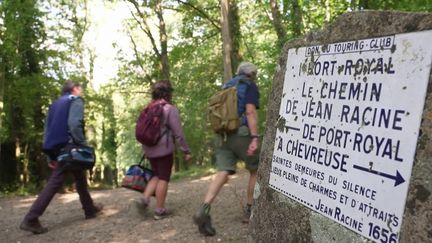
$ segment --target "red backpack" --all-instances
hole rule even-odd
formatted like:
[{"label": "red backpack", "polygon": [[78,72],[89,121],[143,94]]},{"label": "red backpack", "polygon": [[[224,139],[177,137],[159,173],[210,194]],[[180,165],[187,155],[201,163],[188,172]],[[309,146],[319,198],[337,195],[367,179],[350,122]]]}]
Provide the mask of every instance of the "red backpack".
[{"label": "red backpack", "polygon": [[162,101],[158,101],[150,103],[141,113],[136,123],[135,132],[136,139],[142,144],[148,146],[153,146],[157,144],[162,136],[167,132],[167,128],[164,132],[162,132],[163,120],[163,106],[168,103],[162,99]]}]

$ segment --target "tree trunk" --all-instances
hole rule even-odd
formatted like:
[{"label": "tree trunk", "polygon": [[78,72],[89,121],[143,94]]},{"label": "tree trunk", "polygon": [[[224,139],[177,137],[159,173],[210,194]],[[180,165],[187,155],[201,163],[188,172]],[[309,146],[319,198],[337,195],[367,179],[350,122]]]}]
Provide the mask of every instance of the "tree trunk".
[{"label": "tree trunk", "polygon": [[358,7],[359,10],[369,9],[369,4],[368,0],[359,0]]},{"label": "tree trunk", "polygon": [[146,2],[140,5],[136,0],[127,0],[133,4],[138,15],[140,19],[137,18],[134,13],[132,13],[133,17],[137,22],[140,28],[147,36],[150,40],[155,56],[158,58],[160,69],[160,75],[162,79],[170,79],[170,68],[168,54],[168,38],[166,28],[166,26],[163,15],[162,0],[155,0],[155,6],[154,11],[159,21],[159,37],[160,51],[153,36],[150,30],[150,26],[147,22],[147,18],[145,14],[141,11],[140,6],[150,4]]},{"label": "tree trunk", "polygon": [[102,181],[104,185],[107,185],[112,186],[114,184],[113,175],[113,171],[111,167],[112,166],[107,165],[103,167],[103,177]]},{"label": "tree trunk", "polygon": [[228,19],[229,23],[231,44],[231,50],[230,54],[231,62],[231,69],[233,75],[238,66],[242,59],[242,57],[240,53],[240,44],[241,38],[240,23],[237,4],[235,0],[231,0],[229,3]]},{"label": "tree trunk", "polygon": [[156,5],[155,12],[159,21],[159,31],[161,50],[160,63],[161,61],[161,70],[162,78],[165,79],[170,79],[170,68],[168,55],[167,44],[168,46],[168,41],[165,22],[163,17],[162,4],[161,0],[156,0]]},{"label": "tree trunk", "polygon": [[16,169],[17,165],[17,161],[15,155],[15,144],[13,143],[2,143],[0,146],[3,152],[0,155],[0,181],[1,185],[15,185],[17,177],[17,171]]},{"label": "tree trunk", "polygon": [[331,17],[331,4],[330,0],[325,0],[325,21],[328,22],[330,21]]},{"label": "tree trunk", "polygon": [[[4,95],[5,83],[4,72],[5,68],[4,67],[3,54],[0,50],[0,114],[3,114],[4,106]],[[2,142],[0,139],[0,161],[2,161]],[[0,132],[3,128],[2,124],[3,125],[2,121],[3,121],[2,117],[0,115]]]},{"label": "tree trunk", "polygon": [[277,34],[279,47],[283,47],[282,46],[286,40],[287,34],[284,26],[283,25],[280,12],[279,11],[279,7],[276,0],[270,0],[271,11],[272,15],[272,22],[274,27]]},{"label": "tree trunk", "polygon": [[29,146],[27,142],[24,147],[24,157],[22,160],[22,167],[21,174],[20,178],[21,178],[23,184],[27,184],[29,181],[29,158],[28,154]]},{"label": "tree trunk", "polygon": [[23,183],[22,173],[22,169],[23,165],[22,164],[21,149],[20,142],[19,138],[16,138],[15,141],[15,157],[17,161],[16,166],[16,171],[19,173],[16,173],[20,176],[17,178],[19,182]]},{"label": "tree trunk", "polygon": [[292,21],[292,28],[294,36],[295,37],[297,37],[301,35],[302,33],[302,25],[303,27],[302,20],[302,11],[300,6],[298,0],[293,0],[292,3],[293,16]]},{"label": "tree trunk", "polygon": [[224,82],[230,80],[232,77],[232,70],[231,57],[232,43],[230,35],[229,20],[228,18],[229,14],[229,0],[221,0],[221,30],[222,34],[223,54],[224,76]]}]

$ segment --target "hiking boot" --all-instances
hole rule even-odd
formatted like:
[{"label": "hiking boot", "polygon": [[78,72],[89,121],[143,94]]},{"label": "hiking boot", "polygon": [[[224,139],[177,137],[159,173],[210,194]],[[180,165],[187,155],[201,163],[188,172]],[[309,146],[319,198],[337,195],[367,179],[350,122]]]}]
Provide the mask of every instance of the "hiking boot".
[{"label": "hiking boot", "polygon": [[19,227],[22,230],[31,232],[34,234],[42,234],[48,232],[48,228],[42,226],[38,220],[36,220],[32,222],[24,220],[23,220]]},{"label": "hiking boot", "polygon": [[135,200],[134,199],[135,206],[139,213],[140,214],[143,216],[145,216],[148,208],[149,202],[149,200],[145,200],[144,198],[140,197],[139,199]]},{"label": "hiking boot", "polygon": [[198,227],[200,233],[206,236],[213,236],[216,234],[216,230],[212,227],[210,214],[206,213],[206,209],[202,206],[201,205],[197,212],[193,215],[193,220],[194,222]]},{"label": "hiking boot", "polygon": [[104,207],[104,205],[100,203],[96,203],[98,204],[94,204],[94,208],[92,212],[85,215],[85,219],[89,219],[96,218],[102,211]]},{"label": "hiking boot", "polygon": [[172,211],[165,208],[161,208],[163,209],[156,209],[154,212],[154,218],[155,220],[159,220],[167,217],[171,215],[172,213]]},{"label": "hiking boot", "polygon": [[246,224],[248,224],[250,220],[251,214],[251,205],[246,205],[243,209],[243,217],[242,222]]}]

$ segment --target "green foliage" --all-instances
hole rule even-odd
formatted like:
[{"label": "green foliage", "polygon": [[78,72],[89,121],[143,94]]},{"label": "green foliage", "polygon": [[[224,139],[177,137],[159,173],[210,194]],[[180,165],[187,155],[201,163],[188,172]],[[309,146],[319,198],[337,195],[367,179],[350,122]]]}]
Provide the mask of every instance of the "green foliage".
[{"label": "green foliage", "polygon": [[47,59],[46,55],[47,51],[43,44],[46,38],[42,13],[36,0],[14,1],[5,0],[1,2],[0,8],[1,24],[1,34],[0,49],[1,69],[0,73],[1,89],[0,98],[1,102],[0,143],[9,153],[14,150],[15,154],[0,153],[2,162],[0,166],[0,182],[11,185],[18,182],[19,177],[21,182],[26,183],[38,177],[30,177],[31,173],[40,171],[38,166],[42,162],[40,154],[40,142],[42,138],[43,122],[43,109],[49,91],[40,88],[48,86],[50,82],[44,74],[44,70]]},{"label": "green foliage", "polygon": [[41,189],[36,187],[36,184],[32,183],[32,184],[23,185],[17,184],[6,184],[0,185],[0,198],[3,197],[23,196],[26,196],[31,195],[36,193]]},{"label": "green foliage", "polygon": [[14,1],[4,1],[1,6],[4,28],[5,30],[2,35],[1,57],[3,62],[4,77],[3,92],[5,104],[4,109],[5,116],[2,128],[10,136],[3,137],[7,141],[12,141],[18,138],[24,141],[33,139],[33,137],[27,137],[25,134],[35,135],[34,126],[34,122],[40,122],[32,120],[37,111],[33,106],[34,100],[39,100],[42,96],[41,84],[43,80],[40,63],[44,61],[44,51],[41,47],[41,43],[44,41],[45,35],[41,18],[42,13],[37,9],[35,1],[28,0],[17,3]]}]

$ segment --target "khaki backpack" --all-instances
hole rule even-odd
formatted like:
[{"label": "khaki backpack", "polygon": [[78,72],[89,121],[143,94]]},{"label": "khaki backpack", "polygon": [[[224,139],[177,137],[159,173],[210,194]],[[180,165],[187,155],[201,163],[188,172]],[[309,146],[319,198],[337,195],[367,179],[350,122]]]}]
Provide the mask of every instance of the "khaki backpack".
[{"label": "khaki backpack", "polygon": [[237,86],[233,86],[226,89],[219,91],[214,95],[210,97],[209,101],[208,112],[208,116],[212,130],[220,134],[224,134],[231,133],[237,130],[240,125],[240,121],[238,113],[237,102]]}]

